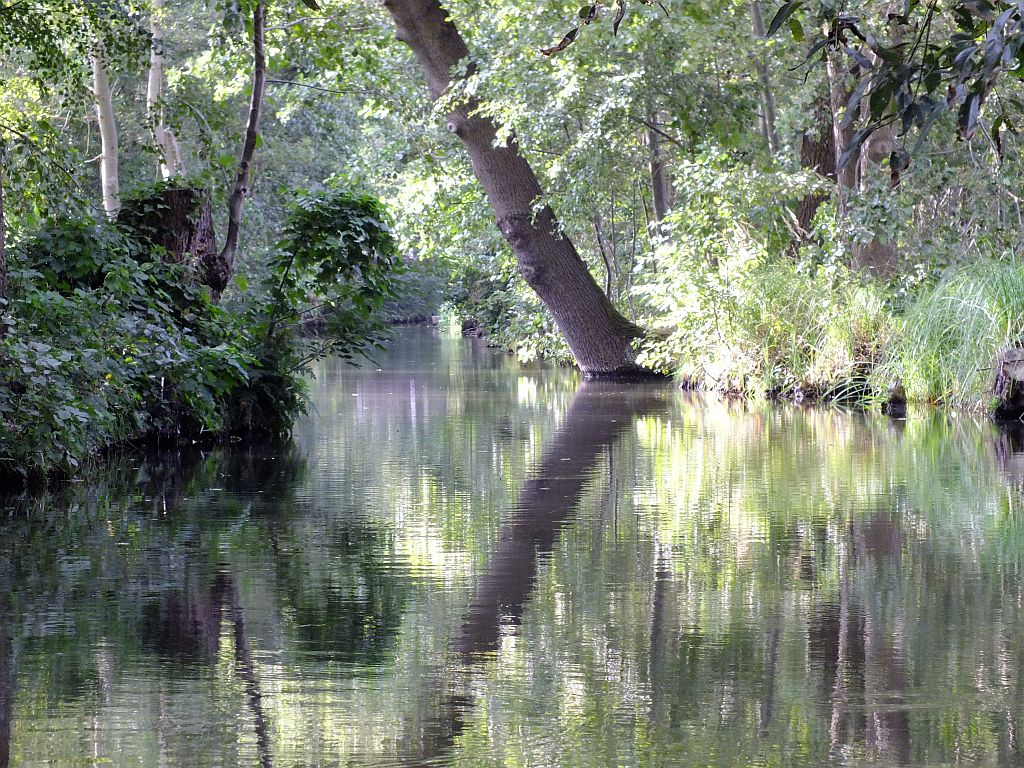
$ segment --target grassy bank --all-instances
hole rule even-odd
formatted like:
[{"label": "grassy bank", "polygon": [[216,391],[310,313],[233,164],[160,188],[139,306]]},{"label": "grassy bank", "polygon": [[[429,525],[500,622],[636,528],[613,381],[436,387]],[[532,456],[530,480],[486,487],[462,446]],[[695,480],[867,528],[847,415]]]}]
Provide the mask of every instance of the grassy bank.
[{"label": "grassy bank", "polygon": [[[737,231],[713,259],[684,250],[677,241],[664,242],[649,260],[647,278],[639,282],[631,299],[638,309],[637,319],[653,332],[638,350],[642,364],[676,377],[682,386],[746,396],[841,401],[877,407],[894,399],[994,413],[1004,404],[994,393],[999,360],[1008,352],[1024,345],[1024,264],[1015,258],[980,258],[975,262],[942,270],[939,277],[919,281],[913,286],[870,279],[846,267],[772,255]],[[478,292],[483,298],[456,308],[479,322],[490,341],[525,358],[544,357],[561,362],[571,360],[553,322],[526,290],[512,281]]]},{"label": "grassy bank", "polygon": [[1024,343],[1024,264],[1014,260],[988,260],[948,270],[942,279],[904,295],[847,270],[808,269],[795,263],[754,264],[731,272],[729,279],[693,281],[689,290],[675,296],[664,337],[645,344],[641,356],[649,365],[676,374],[684,385],[746,395],[845,400],[867,404],[885,403],[894,396],[916,402],[993,412],[1002,405],[994,393],[998,362],[1005,353]]}]

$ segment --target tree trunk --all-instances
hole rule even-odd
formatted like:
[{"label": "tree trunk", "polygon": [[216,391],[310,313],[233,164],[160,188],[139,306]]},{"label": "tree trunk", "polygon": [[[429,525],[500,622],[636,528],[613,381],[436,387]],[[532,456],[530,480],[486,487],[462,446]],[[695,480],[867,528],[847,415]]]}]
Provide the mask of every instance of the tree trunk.
[{"label": "tree trunk", "polygon": [[829,90],[833,139],[838,197],[837,215],[841,220],[847,216],[849,196],[858,186],[858,172],[859,164],[854,158],[843,169],[839,170],[841,156],[845,148],[849,145],[853,135],[853,128],[844,128],[841,124],[850,95],[850,89],[847,82],[847,74],[843,68],[839,57],[846,54],[831,52],[826,56],[826,73]]},{"label": "tree trunk", "polygon": [[[667,215],[670,209],[671,192],[661,138],[658,132],[648,127],[646,131],[646,137],[650,156],[649,163],[655,224],[659,225]],[[654,123],[655,117],[652,113],[648,118]]]},{"label": "tree trunk", "polygon": [[[836,159],[835,140],[828,100],[823,99],[818,102],[815,109],[816,118],[814,127],[803,134],[801,142],[801,166],[829,179],[836,181]],[[818,209],[830,196],[822,193],[810,193],[805,196],[795,211],[796,229],[789,251],[795,257],[800,247],[809,241],[811,225]]]},{"label": "tree trunk", "polygon": [[254,60],[252,92],[243,145],[234,186],[228,202],[228,229],[223,250],[206,264],[207,283],[212,289],[214,300],[218,300],[234,273],[234,263],[238,248],[244,201],[249,192],[251,166],[259,136],[259,126],[266,85],[266,60],[264,46],[266,7],[264,0],[259,0],[253,10],[253,46]]},{"label": "tree trunk", "polygon": [[147,89],[147,118],[155,147],[159,154],[159,167],[162,178],[167,179],[180,175],[183,171],[178,143],[175,134],[163,121],[164,58],[162,34],[159,17],[162,7],[161,0],[154,0],[150,23],[152,39]]},{"label": "tree trunk", "polygon": [[649,95],[646,101],[646,120],[645,137],[649,154],[649,168],[654,214],[653,230],[659,231],[661,223],[667,215],[671,207],[671,183],[667,167],[667,160],[662,136],[654,128],[659,122],[659,111],[656,107],[653,98]]},{"label": "tree trunk", "polygon": [[115,217],[120,207],[120,200],[118,166],[118,138],[112,99],[112,94],[105,64],[105,54],[102,42],[97,41],[94,47],[92,56],[94,97],[96,105],[97,118],[101,142],[100,171],[103,208],[110,218]]},{"label": "tree trunk", "polygon": [[[531,167],[520,154],[514,138],[507,144],[498,144],[496,127],[491,119],[474,113],[480,105],[472,98],[460,103],[448,115],[447,128],[461,139],[468,151],[475,176],[484,188],[495,215],[499,229],[511,245],[523,277],[550,310],[581,369],[588,375],[639,373],[632,342],[644,332],[618,312],[596,282],[573,245],[562,233],[550,206],[535,207],[543,194]],[[451,73],[460,65],[467,66],[468,48],[438,0],[383,0],[395,23],[398,39],[409,45],[425,74],[431,95],[435,100],[445,94],[451,82]]]},{"label": "tree trunk", "polygon": [[[860,272],[885,279],[893,277],[897,270],[897,255],[896,244],[891,241],[884,241],[875,236],[869,243],[855,243],[852,250],[852,266]],[[858,180],[861,191],[865,189],[873,173],[878,170],[881,163],[888,158],[896,145],[896,124],[890,124],[878,127],[866,140],[861,150],[859,159]],[[861,105],[862,117],[870,118],[870,110],[866,98]],[[876,66],[881,63],[879,57],[869,50],[867,55]],[[900,43],[898,38],[893,42]]]},{"label": "tree trunk", "polygon": [[[118,220],[130,228],[145,242],[164,249],[166,261],[176,263],[192,262],[197,264],[202,272],[217,260],[216,240],[209,196],[203,190],[185,187],[163,189],[153,196],[133,202],[121,210]],[[202,277],[205,284],[210,284],[211,276],[204,273]]]},{"label": "tree trunk", "polygon": [[[759,52],[754,58],[755,69],[757,74],[761,92],[762,112],[761,119],[763,133],[766,139],[770,153],[774,155],[779,151],[779,143],[776,126],[776,107],[768,68]],[[767,37],[761,8],[759,0],[751,0],[750,5],[753,31],[757,39],[763,41]]]}]

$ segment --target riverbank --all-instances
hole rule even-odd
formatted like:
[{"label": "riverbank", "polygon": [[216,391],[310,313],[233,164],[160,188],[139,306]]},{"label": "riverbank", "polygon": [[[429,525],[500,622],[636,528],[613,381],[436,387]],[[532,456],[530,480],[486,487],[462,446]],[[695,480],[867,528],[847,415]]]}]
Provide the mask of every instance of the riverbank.
[{"label": "riverbank", "polygon": [[[846,268],[809,267],[793,260],[722,264],[710,274],[705,265],[648,282],[634,293],[635,319],[652,333],[638,345],[638,360],[647,367],[675,377],[683,388],[745,397],[844,403],[889,411],[910,402],[989,414],[997,419],[1017,419],[1024,411],[1024,350],[1024,265],[1014,259],[980,261],[946,271],[941,279],[912,286],[869,279]],[[538,356],[563,363],[571,358],[551,323],[535,308],[511,302],[518,314],[502,313],[483,321],[467,321],[473,336],[481,333],[526,360]]]},{"label": "riverbank", "polygon": [[802,273],[796,266],[780,265],[753,270],[743,281],[718,294],[716,302],[691,302],[668,338],[645,349],[646,360],[672,370],[687,386],[750,395],[819,400],[838,400],[882,408],[912,402],[986,412],[997,418],[1017,418],[1024,410],[1018,366],[1024,330],[1024,267],[1016,261],[986,261],[948,271],[942,280],[906,295],[853,274]]},{"label": "riverbank", "polygon": [[[126,211],[164,211],[165,186],[125,200],[122,215],[115,220],[85,215],[53,219],[19,243],[10,254],[9,284],[0,311],[0,485],[34,483],[81,474],[83,464],[120,447],[144,444],[183,445],[282,436],[305,410],[309,364],[330,355],[349,359],[379,346],[386,303],[395,297],[393,279],[401,271],[385,211],[375,199],[337,186],[298,195],[287,211],[282,237],[251,284],[241,275],[223,301],[205,278],[203,263],[192,253],[177,253],[155,239],[153,226],[138,224]],[[305,334],[307,319],[316,318],[316,335]]]}]

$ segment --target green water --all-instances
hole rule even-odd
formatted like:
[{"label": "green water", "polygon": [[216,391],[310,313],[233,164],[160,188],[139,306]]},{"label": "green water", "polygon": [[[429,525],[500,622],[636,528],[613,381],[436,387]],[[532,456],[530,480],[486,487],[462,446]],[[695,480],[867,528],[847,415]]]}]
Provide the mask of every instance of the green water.
[{"label": "green water", "polygon": [[585,384],[565,369],[524,368],[476,343],[412,328],[370,367],[324,364],[312,388],[317,410],[297,427],[292,448],[181,452],[150,461],[129,457],[72,486],[4,508],[0,521],[0,766],[567,766],[1021,765],[1024,718],[1024,455],[1020,437],[967,417],[920,412],[903,421],[832,410],[703,399],[657,385]]}]

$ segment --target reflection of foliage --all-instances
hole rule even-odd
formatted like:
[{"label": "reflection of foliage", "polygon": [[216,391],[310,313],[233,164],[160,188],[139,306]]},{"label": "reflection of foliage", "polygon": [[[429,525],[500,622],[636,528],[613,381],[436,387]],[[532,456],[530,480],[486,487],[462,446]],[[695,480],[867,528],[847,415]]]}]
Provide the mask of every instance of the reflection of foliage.
[{"label": "reflection of foliage", "polygon": [[[601,462],[549,556],[540,558],[533,590],[520,616],[504,625],[500,650],[473,673],[473,700],[449,760],[462,765],[502,764],[650,765],[669,755],[679,765],[777,764],[818,767],[836,750],[891,764],[908,742],[921,762],[952,763],[958,751],[979,762],[1000,763],[1000,740],[1020,724],[1016,698],[1024,673],[1015,642],[1024,626],[1020,577],[1024,562],[1020,436],[1000,434],[989,425],[932,413],[894,422],[869,415],[671,396],[669,412],[632,422]],[[54,718],[60,726],[88,716],[101,746],[128,711],[136,730],[118,730],[118,746],[149,757],[162,722],[165,754],[180,758],[202,748],[229,765],[244,761],[245,689],[238,676],[227,597],[216,594],[218,577],[230,575],[244,614],[274,746],[284,762],[301,762],[330,738],[341,760],[392,763],[393,734],[437,714],[427,710],[455,683],[424,672],[444,658],[523,481],[564,418],[573,378],[555,369],[512,377],[496,352],[469,366],[479,348],[444,339],[428,367],[353,370],[339,362],[324,364],[314,385],[323,415],[297,436],[318,448],[309,466],[300,452],[224,451],[169,455],[161,464],[125,467],[39,500],[0,522],[0,582],[18,650],[18,716]],[[16,727],[17,749],[82,751],[79,740]],[[430,331],[420,328],[400,337],[394,360],[407,364]],[[186,737],[166,724],[199,720],[210,727]],[[219,624],[201,619],[220,604]]]},{"label": "reflection of foliage", "polygon": [[310,574],[307,559],[288,549],[278,550],[279,573],[301,650],[329,660],[368,670],[385,662],[393,648],[403,616],[410,585],[402,573],[391,566],[392,553],[385,548],[387,537],[357,521],[332,529],[320,568]]}]

